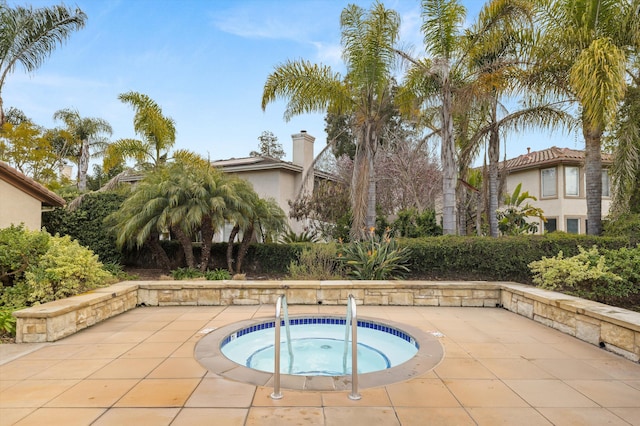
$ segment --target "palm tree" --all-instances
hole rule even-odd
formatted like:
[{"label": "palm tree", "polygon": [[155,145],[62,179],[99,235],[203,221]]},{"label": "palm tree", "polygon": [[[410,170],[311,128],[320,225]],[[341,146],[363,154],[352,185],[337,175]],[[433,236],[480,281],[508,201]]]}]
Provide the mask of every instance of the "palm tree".
[{"label": "palm tree", "polygon": [[0,63],[0,128],[5,122],[5,116],[3,110],[2,88],[8,75],[14,71],[16,64],[20,63],[27,72],[32,72],[41,66],[44,61],[56,47],[68,39],[73,32],[84,27],[87,17],[78,7],[74,10],[63,5],[34,9],[30,7],[17,6],[13,8],[8,6],[5,2],[0,2]]},{"label": "palm tree", "polygon": [[547,93],[575,102],[578,106],[585,146],[585,168],[587,211],[587,234],[600,235],[602,228],[601,222],[602,172],[601,155],[603,134],[613,124],[620,102],[626,92],[626,68],[632,56],[637,55],[640,44],[638,32],[640,16],[637,11],[640,4],[637,0],[539,0],[538,20],[542,30],[542,37],[538,43],[539,73],[537,77]]},{"label": "palm tree", "polygon": [[112,135],[112,127],[108,122],[100,118],[81,117],[77,110],[67,109],[63,109],[55,112],[53,118],[62,121],[65,125],[67,134],[71,136],[73,145],[77,147],[74,156],[74,160],[78,167],[78,190],[82,192],[86,191],[87,185],[87,177],[91,147],[98,150],[97,155],[102,155],[108,145],[108,139],[101,134]]},{"label": "palm tree", "polygon": [[286,121],[296,115],[309,112],[327,112],[331,114],[350,114],[354,116],[355,127],[354,132],[357,142],[357,146],[351,190],[351,199],[353,218],[351,233],[358,240],[363,234],[364,229],[375,226],[375,178],[373,168],[375,153],[381,139],[383,128],[393,111],[392,105],[393,97],[391,91],[393,80],[392,72],[395,61],[394,45],[398,37],[400,20],[396,11],[386,9],[377,1],[368,12],[355,5],[349,5],[343,10],[340,20],[342,35],[343,58],[346,63],[347,73],[344,77],[327,66],[312,64],[307,61],[290,61],[277,67],[268,77],[263,90],[262,108],[279,98],[288,99],[284,117]]},{"label": "palm tree", "polygon": [[461,32],[467,10],[456,0],[421,0],[423,23],[421,28],[424,34],[425,49],[432,58],[416,60],[403,52],[397,52],[412,64],[407,74],[404,88],[400,91],[401,103],[405,105],[412,104],[411,99],[415,97],[419,100],[433,105],[433,98],[437,96],[439,103],[439,123],[438,130],[441,140],[441,160],[443,171],[443,234],[448,235],[456,234],[456,189],[457,177],[456,154],[453,120],[453,110],[455,81],[464,63],[465,53],[461,51],[462,41]]},{"label": "palm tree", "polygon": [[160,106],[147,95],[131,91],[117,96],[121,101],[132,106],[135,110],[134,121],[134,130],[142,139],[121,139],[109,145],[105,153],[103,166],[106,170],[128,159],[132,159],[137,162],[137,166],[144,169],[155,168],[167,161],[170,150],[175,143],[175,122],[169,117],[165,117]]}]

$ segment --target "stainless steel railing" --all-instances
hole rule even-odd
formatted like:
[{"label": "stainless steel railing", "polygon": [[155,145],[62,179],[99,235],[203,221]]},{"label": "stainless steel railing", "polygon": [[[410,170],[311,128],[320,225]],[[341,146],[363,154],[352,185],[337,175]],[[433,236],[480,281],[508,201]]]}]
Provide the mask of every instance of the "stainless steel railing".
[{"label": "stainless steel railing", "polygon": [[[358,392],[358,374],[357,370],[358,366],[357,353],[357,316],[356,301],[354,296],[350,294],[348,297],[348,302],[347,317],[351,316],[352,344],[352,390],[348,397],[352,400],[357,400],[361,399],[361,395]],[[349,322],[349,318],[346,318],[346,325],[348,328]]]},{"label": "stainless steel railing", "polygon": [[281,350],[280,340],[281,332],[281,313],[284,312],[285,326],[287,337],[289,356],[289,373],[291,373],[293,361],[293,357],[289,327],[288,308],[285,294],[279,296],[276,302],[275,313],[275,328],[274,351],[274,390],[270,397],[273,399],[281,399],[283,396],[280,386],[281,372],[280,364]]}]

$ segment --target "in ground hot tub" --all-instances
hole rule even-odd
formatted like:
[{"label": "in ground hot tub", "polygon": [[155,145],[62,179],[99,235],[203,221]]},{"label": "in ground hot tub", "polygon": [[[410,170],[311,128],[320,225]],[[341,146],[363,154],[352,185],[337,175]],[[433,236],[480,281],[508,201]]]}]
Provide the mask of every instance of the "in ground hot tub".
[{"label": "in ground hot tub", "polygon": [[[351,343],[345,345],[345,317],[316,315],[290,317],[290,325],[293,362],[289,356],[288,345],[284,326],[281,335],[281,386],[289,389],[344,390],[349,388],[351,381]],[[435,367],[443,358],[443,347],[437,338],[416,328],[388,321],[358,317],[358,367],[359,383],[361,388],[384,385],[405,380],[425,373]],[[198,361],[209,370],[221,376],[258,385],[271,385],[274,363],[275,319],[237,322],[213,331],[201,339],[196,346],[195,355]]]}]

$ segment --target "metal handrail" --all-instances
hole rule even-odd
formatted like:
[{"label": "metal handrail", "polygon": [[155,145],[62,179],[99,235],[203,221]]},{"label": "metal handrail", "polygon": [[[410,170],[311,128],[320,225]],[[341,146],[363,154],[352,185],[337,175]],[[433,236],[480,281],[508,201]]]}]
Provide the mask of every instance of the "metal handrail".
[{"label": "metal handrail", "polygon": [[351,394],[348,395],[349,399],[353,400],[357,400],[361,399],[361,396],[358,392],[358,384],[357,361],[357,318],[356,301],[354,296],[350,294],[348,297],[348,309],[351,313],[352,341],[352,389]]},{"label": "metal handrail", "polygon": [[283,294],[279,296],[276,302],[275,313],[275,328],[274,351],[274,392],[270,395],[272,399],[279,399],[283,398],[280,386],[280,378],[281,374],[280,367],[280,360],[281,350],[280,346],[281,326],[281,314],[284,306],[285,320],[286,320],[287,338],[289,346],[290,358],[290,370],[291,370],[293,359],[288,323],[288,309],[286,301],[286,295]]}]

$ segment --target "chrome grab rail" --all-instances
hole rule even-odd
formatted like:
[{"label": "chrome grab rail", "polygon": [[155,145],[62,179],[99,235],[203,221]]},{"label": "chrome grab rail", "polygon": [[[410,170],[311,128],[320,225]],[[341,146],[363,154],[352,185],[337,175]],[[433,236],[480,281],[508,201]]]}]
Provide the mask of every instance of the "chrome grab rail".
[{"label": "chrome grab rail", "polygon": [[[358,383],[357,360],[357,318],[356,301],[353,295],[348,296],[348,315],[350,310],[351,316],[352,340],[352,389],[351,394],[348,395],[349,399],[353,400],[357,400],[361,399],[361,396],[358,392]],[[346,326],[348,326],[349,317],[346,320]]]},{"label": "chrome grab rail", "polygon": [[293,356],[291,342],[288,313],[288,308],[285,294],[279,296],[276,302],[275,313],[275,328],[274,351],[274,392],[270,395],[272,399],[281,399],[283,396],[280,386],[280,377],[281,375],[280,366],[281,344],[280,346],[281,326],[281,313],[284,312],[285,322],[289,354],[289,373],[291,373],[293,361]]}]

